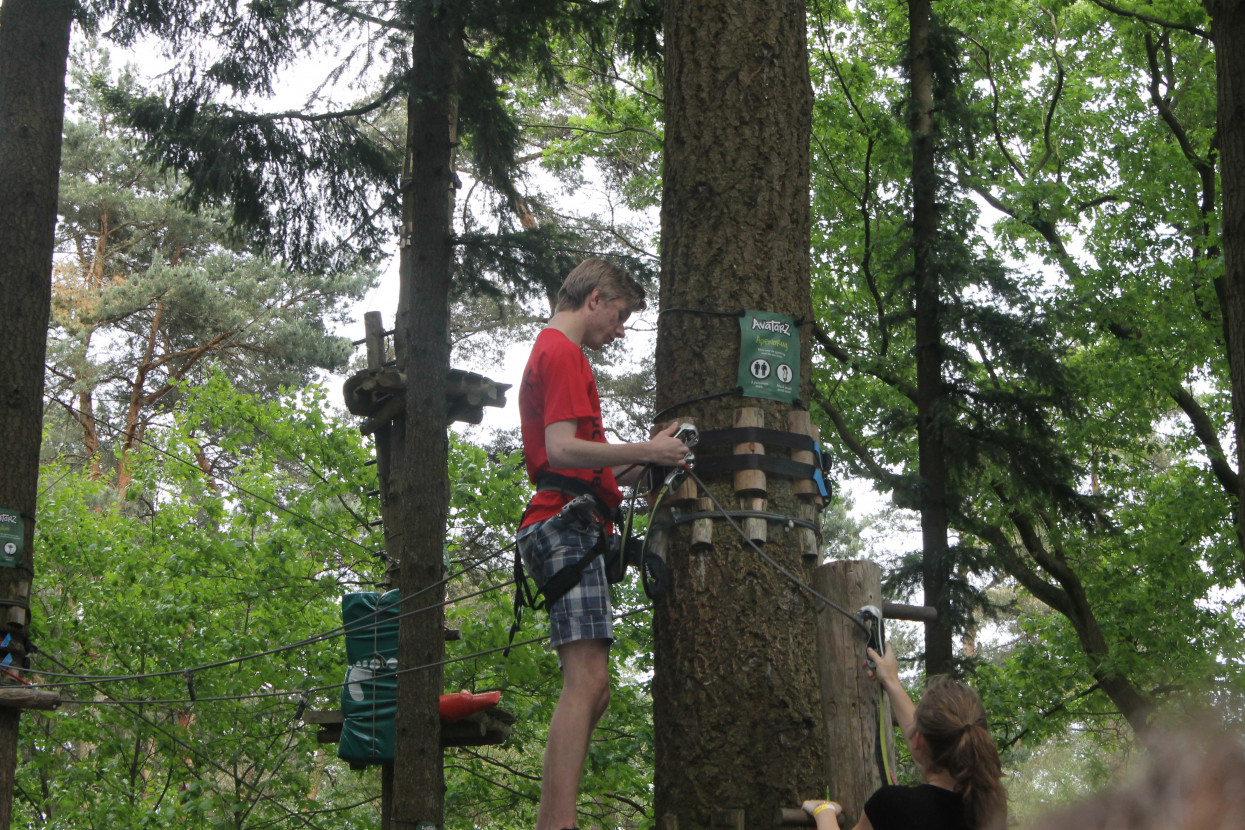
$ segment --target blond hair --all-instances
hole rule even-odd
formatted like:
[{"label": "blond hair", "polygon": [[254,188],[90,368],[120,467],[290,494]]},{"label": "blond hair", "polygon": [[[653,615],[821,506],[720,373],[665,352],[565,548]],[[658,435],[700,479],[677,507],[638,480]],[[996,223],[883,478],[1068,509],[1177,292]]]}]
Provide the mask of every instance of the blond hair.
[{"label": "blond hair", "polygon": [[974,830],[991,830],[1005,827],[1007,791],[1002,784],[1002,769],[996,746],[989,732],[984,706],[975,691],[962,682],[944,677],[934,677],[916,708],[916,729],[925,740],[934,771],[947,771],[955,781],[954,790],[962,796],[968,826]]},{"label": "blond hair", "polygon": [[583,261],[568,274],[558,292],[555,312],[580,309],[595,289],[600,289],[602,299],[608,302],[620,298],[626,299],[631,312],[636,313],[646,308],[645,291],[633,278],[622,269],[601,259],[590,258]]}]

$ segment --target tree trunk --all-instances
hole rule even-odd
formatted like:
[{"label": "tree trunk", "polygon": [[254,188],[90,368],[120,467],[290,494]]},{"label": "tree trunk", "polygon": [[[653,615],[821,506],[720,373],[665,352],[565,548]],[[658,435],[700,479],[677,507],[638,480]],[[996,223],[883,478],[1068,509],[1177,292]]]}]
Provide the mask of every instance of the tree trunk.
[{"label": "tree trunk", "polygon": [[[766,427],[786,431],[788,413],[807,404],[734,397],[741,338],[737,310],[747,308],[811,320],[809,276],[809,142],[812,96],[808,73],[804,5],[790,0],[668,0],[665,7],[666,152],[662,212],[662,274],[656,366],[658,407],[663,417],[693,417],[702,430],[730,428],[741,405],[761,408]],[[672,574],[672,590],[656,604],[654,702],[655,751],[655,810],[658,827],[772,826],[776,810],[824,793],[824,753],[815,652],[814,601],[747,545],[726,520],[714,520],[711,550],[692,552],[688,524],[669,531],[666,551]],[[801,556],[798,532],[770,522],[764,551],[808,584],[813,562]],[[765,510],[794,517],[802,508],[790,481],[770,475]],[[740,508],[729,473],[707,481],[714,495],[728,510]],[[800,401],[809,400],[809,330],[800,329]]]},{"label": "tree trunk", "polygon": [[[827,743],[832,755],[827,766],[828,794],[844,808],[839,822],[842,828],[854,827],[863,813],[864,802],[886,781],[883,758],[895,759],[894,736],[889,709],[883,703],[878,685],[861,669],[862,635],[857,626],[828,606],[817,613],[819,668]],[[881,567],[873,561],[830,561],[816,569],[814,587],[824,596],[850,611],[868,605],[882,608]],[[886,727],[880,726],[884,716]]]},{"label": "tree trunk", "polygon": [[1245,39],[1245,7],[1237,0],[1207,0],[1206,7],[1212,18],[1211,32],[1215,48],[1217,75],[1218,144],[1221,166],[1222,207],[1222,242],[1224,262],[1225,335],[1232,390],[1233,412],[1237,450],[1238,485],[1237,500],[1238,537],[1245,538],[1245,527],[1239,526],[1245,517],[1245,446]]},{"label": "tree trunk", "polygon": [[[0,325],[0,353],[4,359],[4,382],[0,384],[1,437],[0,444],[0,506],[25,515],[24,553],[19,568],[0,568],[1,625],[21,647],[16,664],[22,667],[29,624],[28,604],[33,573],[33,546],[41,434],[46,343],[51,297],[51,277],[64,107],[65,80],[73,5],[69,0],[5,0],[0,8],[0,194]],[[19,710],[0,708],[0,828],[11,825],[19,725]],[[0,682],[11,682],[6,674]]]},{"label": "tree trunk", "polygon": [[399,561],[398,583],[404,603],[399,635],[399,667],[393,783],[393,813],[388,826],[407,830],[427,821],[434,828],[443,826],[444,781],[438,702],[443,686],[443,657],[444,544],[449,498],[446,378],[449,367],[448,296],[454,262],[452,226],[454,126],[456,122],[456,50],[448,13],[437,0],[421,0],[414,7],[412,87],[408,101],[407,151],[403,174],[403,221],[400,261],[400,293],[395,339],[396,356],[407,377],[405,413],[393,423],[388,514],[396,518],[388,540]]},{"label": "tree trunk", "polygon": [[947,591],[950,574],[948,555],[947,464],[939,422],[943,401],[939,284],[933,263],[939,222],[937,205],[938,181],[935,165],[935,130],[933,118],[933,71],[930,50],[931,0],[909,0],[912,156],[914,284],[918,436],[918,460],[921,490],[922,566],[925,603],[938,609],[937,621],[924,623],[926,674],[945,674],[953,669],[953,643]]}]

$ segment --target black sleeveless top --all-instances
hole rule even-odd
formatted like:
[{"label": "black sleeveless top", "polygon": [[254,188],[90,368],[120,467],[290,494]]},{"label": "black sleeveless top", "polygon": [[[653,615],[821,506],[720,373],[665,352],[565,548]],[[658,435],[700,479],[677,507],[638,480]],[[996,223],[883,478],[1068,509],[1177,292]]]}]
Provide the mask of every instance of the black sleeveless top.
[{"label": "black sleeveless top", "polygon": [[962,796],[952,791],[928,783],[912,787],[888,785],[878,789],[866,802],[864,810],[874,830],[969,830],[965,817]]}]

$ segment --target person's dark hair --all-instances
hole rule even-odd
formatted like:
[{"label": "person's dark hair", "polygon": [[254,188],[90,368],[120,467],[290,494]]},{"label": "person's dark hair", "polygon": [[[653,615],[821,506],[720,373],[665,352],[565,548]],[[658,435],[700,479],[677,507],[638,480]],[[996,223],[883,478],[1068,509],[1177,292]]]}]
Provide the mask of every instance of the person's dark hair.
[{"label": "person's dark hair", "polygon": [[622,298],[626,299],[631,312],[638,313],[646,308],[644,289],[624,270],[604,260],[591,258],[583,261],[570,272],[559,289],[555,311],[574,310],[583,306],[594,289],[600,288],[602,298],[607,301]]},{"label": "person's dark hair", "polygon": [[955,781],[955,791],[963,797],[967,825],[974,830],[992,830],[1005,827],[1007,794],[1002,782],[1002,769],[996,746],[989,732],[985,710],[976,692],[962,682],[943,677],[932,678],[916,709],[916,728],[925,741],[934,771],[947,771]]}]

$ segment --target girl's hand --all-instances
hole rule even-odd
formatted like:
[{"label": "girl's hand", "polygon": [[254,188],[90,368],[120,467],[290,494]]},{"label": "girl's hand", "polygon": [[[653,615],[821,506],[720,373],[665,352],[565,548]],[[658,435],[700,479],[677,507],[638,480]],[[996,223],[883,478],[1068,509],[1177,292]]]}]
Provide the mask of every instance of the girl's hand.
[{"label": "girl's hand", "polygon": [[814,799],[804,801],[801,808],[811,816],[816,812],[818,807],[825,805],[829,807],[836,815],[841,814],[842,810],[841,806],[835,802],[831,801]]},{"label": "girl's hand", "polygon": [[886,643],[884,655],[880,655],[872,648],[867,648],[867,655],[873,662],[875,667],[869,670],[870,679],[880,682],[885,688],[890,684],[898,684],[898,661],[890,643]]}]

